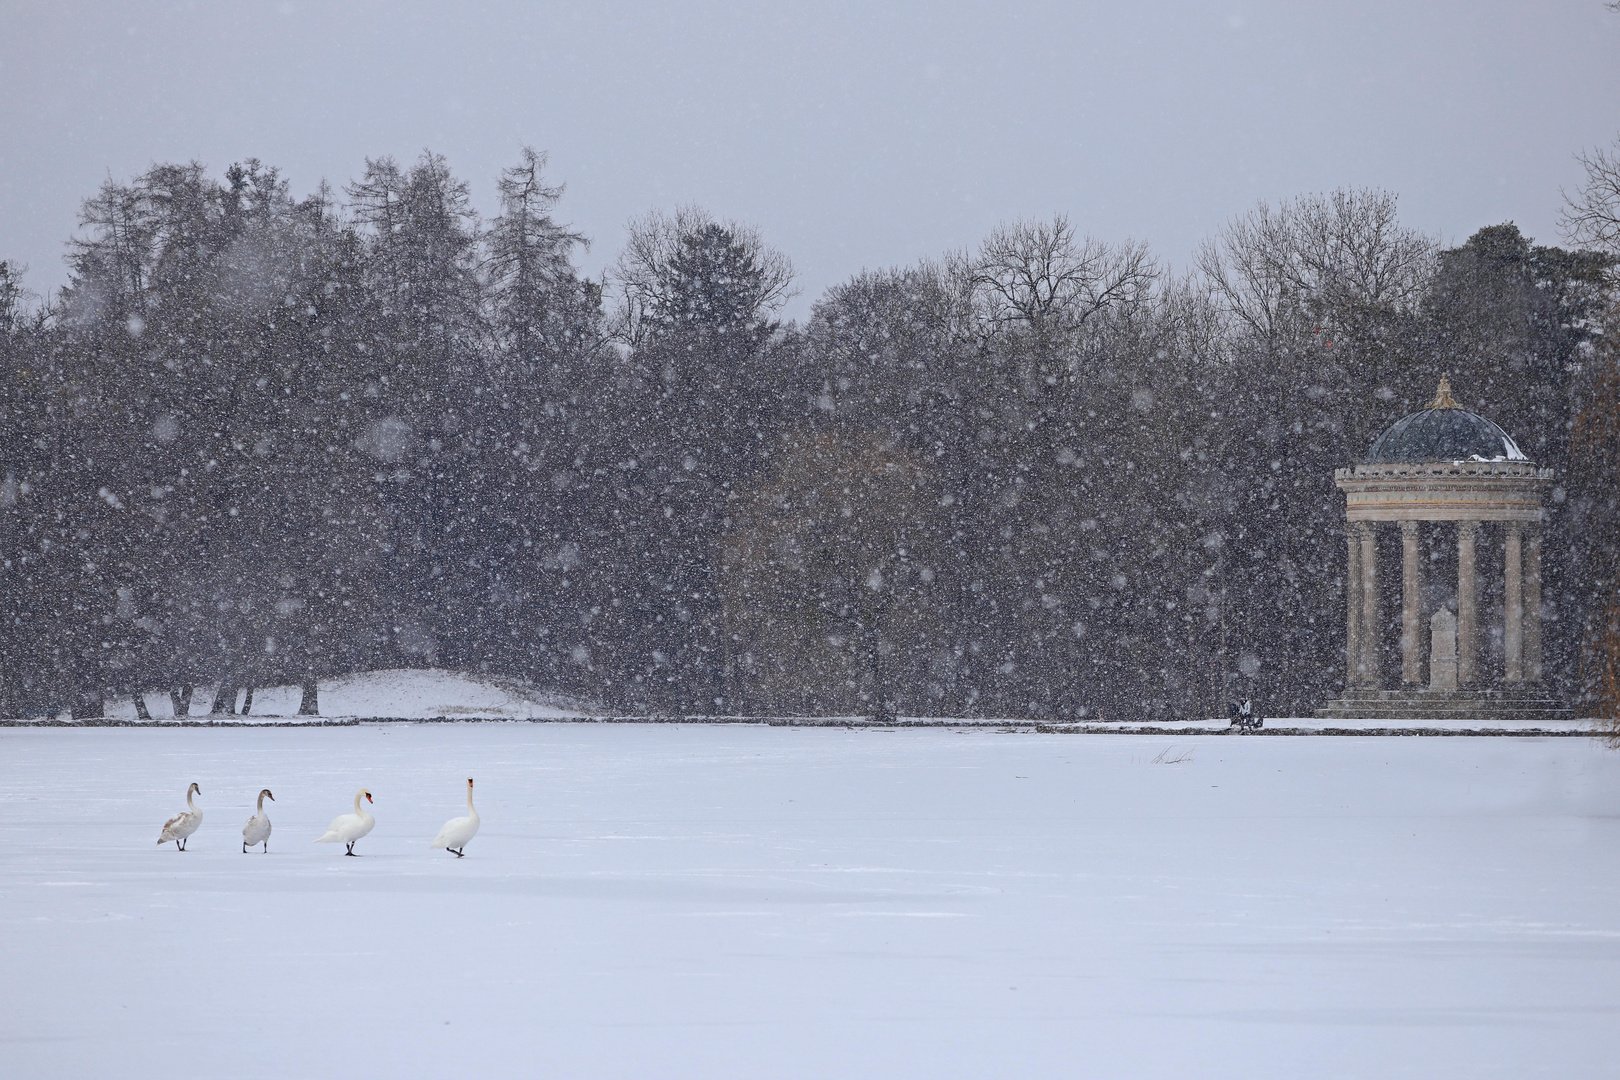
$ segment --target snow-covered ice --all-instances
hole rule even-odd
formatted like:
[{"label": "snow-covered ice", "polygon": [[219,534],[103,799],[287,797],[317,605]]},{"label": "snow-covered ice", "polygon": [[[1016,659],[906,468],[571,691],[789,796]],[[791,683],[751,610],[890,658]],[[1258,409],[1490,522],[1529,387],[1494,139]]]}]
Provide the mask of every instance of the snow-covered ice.
[{"label": "snow-covered ice", "polygon": [[[0,731],[0,951],[6,976],[0,1050],[6,1076],[968,1077],[1610,1077],[1620,1056],[1620,757],[1579,738],[1188,738],[705,726],[395,724],[329,729],[9,729]],[[352,860],[313,840],[365,783],[378,824]],[[465,778],[475,777],[483,827],[461,861],[427,847],[442,821],[465,812]],[[208,817],[184,854],[154,842],[195,779]],[[269,854],[240,853],[240,828],[261,786],[275,791]]]}]

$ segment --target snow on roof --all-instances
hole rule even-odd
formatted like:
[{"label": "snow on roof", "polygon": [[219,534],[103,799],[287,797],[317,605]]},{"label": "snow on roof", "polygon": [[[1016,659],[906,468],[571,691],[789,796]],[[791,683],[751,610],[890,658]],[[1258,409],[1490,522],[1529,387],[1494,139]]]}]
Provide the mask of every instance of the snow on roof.
[{"label": "snow on roof", "polygon": [[1373,444],[1364,461],[1369,464],[1473,460],[1478,461],[1529,461],[1527,457],[1504,430],[1481,414],[1457,407],[1431,407],[1407,415],[1398,420],[1382,433]]}]

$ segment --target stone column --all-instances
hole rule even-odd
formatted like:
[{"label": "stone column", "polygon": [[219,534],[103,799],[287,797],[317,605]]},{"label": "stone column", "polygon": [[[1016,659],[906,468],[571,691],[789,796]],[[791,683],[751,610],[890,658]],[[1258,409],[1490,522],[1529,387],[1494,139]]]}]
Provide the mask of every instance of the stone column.
[{"label": "stone column", "polygon": [[1422,683],[1421,630],[1421,599],[1420,522],[1413,520],[1400,522],[1402,542],[1402,628],[1401,643],[1403,683],[1414,685]]},{"label": "stone column", "polygon": [[1381,625],[1379,615],[1379,592],[1377,572],[1376,525],[1371,522],[1361,522],[1359,526],[1361,553],[1361,591],[1362,609],[1361,613],[1362,673],[1363,686],[1370,689],[1382,688],[1381,663]]},{"label": "stone column", "polygon": [[1361,637],[1361,579],[1359,526],[1353,523],[1347,525],[1347,571],[1345,580],[1346,596],[1346,689],[1361,687],[1362,682],[1360,672],[1362,652]]},{"label": "stone column", "polygon": [[1458,624],[1458,686],[1468,686],[1474,682],[1477,644],[1477,583],[1476,562],[1477,542],[1480,526],[1479,521],[1459,521],[1457,526],[1458,554],[1457,616]]},{"label": "stone column", "polygon": [[1522,527],[1517,521],[1505,524],[1504,534],[1504,621],[1503,638],[1504,660],[1504,682],[1511,684],[1523,682],[1523,633],[1522,564]]},{"label": "stone column", "polygon": [[1539,683],[1543,678],[1542,642],[1541,532],[1533,527],[1524,538],[1523,603],[1526,615],[1523,635],[1524,677],[1527,682]]},{"label": "stone column", "polygon": [[1456,618],[1449,610],[1442,608],[1434,613],[1430,620],[1430,673],[1429,690],[1454,692],[1457,687],[1456,634]]}]

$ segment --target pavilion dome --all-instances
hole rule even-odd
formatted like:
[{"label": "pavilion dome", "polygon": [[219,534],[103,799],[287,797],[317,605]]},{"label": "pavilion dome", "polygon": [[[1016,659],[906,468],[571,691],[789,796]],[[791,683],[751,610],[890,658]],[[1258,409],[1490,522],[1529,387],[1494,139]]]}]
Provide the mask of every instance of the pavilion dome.
[{"label": "pavilion dome", "polygon": [[1435,398],[1428,408],[1409,414],[1396,421],[1376,439],[1364,460],[1366,464],[1415,463],[1445,461],[1529,461],[1504,429],[1482,415],[1457,406],[1451,395],[1448,378],[1443,377]]}]

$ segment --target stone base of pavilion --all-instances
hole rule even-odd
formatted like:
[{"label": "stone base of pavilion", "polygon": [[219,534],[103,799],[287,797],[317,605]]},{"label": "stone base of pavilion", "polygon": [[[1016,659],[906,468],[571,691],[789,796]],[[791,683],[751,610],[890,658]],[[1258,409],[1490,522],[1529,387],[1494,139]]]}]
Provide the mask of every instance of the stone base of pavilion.
[{"label": "stone base of pavilion", "polygon": [[1569,720],[1575,715],[1569,706],[1538,688],[1515,689],[1418,690],[1348,690],[1316,711],[1321,719],[1406,721],[1415,722],[1441,720],[1494,720],[1530,723],[1538,721]]}]

